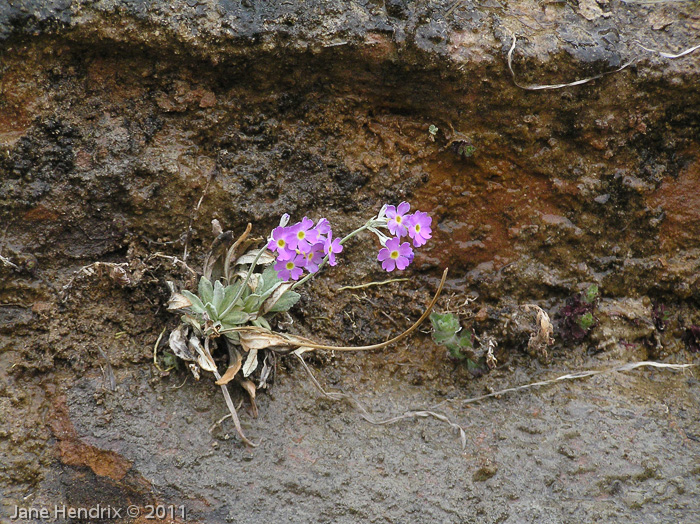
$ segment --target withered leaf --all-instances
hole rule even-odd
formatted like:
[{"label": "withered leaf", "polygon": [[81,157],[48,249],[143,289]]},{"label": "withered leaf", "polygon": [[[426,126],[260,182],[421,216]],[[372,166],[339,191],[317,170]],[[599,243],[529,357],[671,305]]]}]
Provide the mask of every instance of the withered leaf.
[{"label": "withered leaf", "polygon": [[205,350],[202,346],[197,336],[194,335],[190,337],[188,344],[189,348],[194,351],[198,354],[197,362],[201,368],[205,370],[213,373],[217,372],[216,366],[213,360],[209,354]]},{"label": "withered leaf", "polygon": [[[237,265],[251,264],[257,256],[260,250],[259,249],[255,249],[249,251],[245,254],[237,259],[235,263]],[[271,253],[266,251],[260,257],[257,264],[267,265],[275,261],[275,257]]]},{"label": "withered leaf", "polygon": [[251,399],[255,399],[256,397],[256,387],[254,383],[250,380],[246,379],[240,381],[241,386],[247,391],[251,398]]},{"label": "withered leaf", "polygon": [[242,364],[242,358],[241,353],[234,349],[231,356],[236,359],[230,363],[229,366],[223,376],[218,380],[216,382],[217,385],[224,385],[231,381],[235,376],[241,368]]},{"label": "withered leaf", "polygon": [[172,310],[177,310],[187,308],[192,306],[192,302],[184,295],[176,292],[172,294],[169,300],[167,305],[167,309]]},{"label": "withered leaf", "polygon": [[197,361],[196,353],[193,353],[188,346],[187,341],[188,327],[184,325],[181,325],[171,332],[169,338],[169,346],[175,355],[181,359],[187,361]]},{"label": "withered leaf", "polygon": [[250,326],[238,331],[241,345],[245,351],[257,350],[269,348],[279,352],[291,351],[307,344],[313,344],[313,341],[302,337],[280,334],[262,328]]},{"label": "withered leaf", "polygon": [[253,415],[256,419],[258,415],[258,410],[255,401],[256,393],[256,389],[255,384],[250,380],[246,379],[240,381],[241,386],[247,391],[250,397],[251,405],[253,411]]},{"label": "withered leaf", "polygon": [[[280,284],[264,302],[260,308],[260,316],[264,315],[273,309],[283,296],[286,292],[290,290],[294,283],[292,282],[287,282]],[[295,292],[294,294],[298,296]]]},{"label": "withered leaf", "polygon": [[249,352],[245,363],[242,368],[243,376],[247,377],[254,372],[258,365],[258,361],[257,357],[258,349],[253,349],[249,351]]}]

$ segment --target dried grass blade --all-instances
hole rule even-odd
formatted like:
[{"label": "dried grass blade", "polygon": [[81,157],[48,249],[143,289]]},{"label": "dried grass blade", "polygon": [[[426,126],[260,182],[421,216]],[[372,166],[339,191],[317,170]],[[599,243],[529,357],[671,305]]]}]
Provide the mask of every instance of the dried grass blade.
[{"label": "dried grass blade", "polygon": [[236,254],[238,247],[245,241],[249,234],[252,228],[252,224],[248,223],[245,231],[241,235],[228,250],[225,258],[224,267],[225,277],[227,282],[231,284],[230,275],[230,268]]},{"label": "dried grass blade", "polygon": [[513,41],[507,56],[507,63],[515,85],[522,89],[534,91],[541,90],[551,90],[580,85],[585,84],[613,73],[619,72],[623,70],[637,62],[637,59],[630,60],[617,69],[612,71],[605,72],[594,76],[568,83],[541,85],[534,84],[530,85],[520,84],[517,80],[512,65],[512,56],[516,45],[517,39],[516,35],[513,33]]}]

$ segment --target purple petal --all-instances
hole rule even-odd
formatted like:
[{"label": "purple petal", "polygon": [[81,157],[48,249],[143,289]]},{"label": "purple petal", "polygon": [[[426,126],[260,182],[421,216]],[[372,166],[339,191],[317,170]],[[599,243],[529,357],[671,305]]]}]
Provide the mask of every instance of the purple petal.
[{"label": "purple petal", "polygon": [[412,249],[409,243],[407,242],[403,242],[398,249],[401,256],[409,256],[410,253],[412,253]]},{"label": "purple petal", "polygon": [[395,268],[395,260],[390,258],[388,258],[382,262],[382,268],[389,272],[393,271]]},{"label": "purple petal", "polygon": [[410,204],[406,202],[402,202],[397,208],[398,214],[402,215],[402,216],[406,214],[410,209]]},{"label": "purple petal", "polygon": [[319,233],[323,235],[327,234],[327,233],[331,232],[331,227],[329,221],[325,218],[321,218],[318,222],[316,228]]},{"label": "purple petal", "polygon": [[399,270],[402,270],[406,268],[410,263],[407,257],[401,256],[399,256],[396,260],[396,265]]}]

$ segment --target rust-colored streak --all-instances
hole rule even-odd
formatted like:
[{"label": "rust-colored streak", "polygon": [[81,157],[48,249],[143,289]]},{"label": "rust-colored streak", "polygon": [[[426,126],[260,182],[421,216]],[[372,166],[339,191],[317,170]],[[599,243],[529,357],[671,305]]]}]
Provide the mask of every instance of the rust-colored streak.
[{"label": "rust-colored streak", "polygon": [[685,167],[679,174],[677,178],[666,177],[657,191],[652,194],[649,199],[650,207],[661,207],[666,214],[660,230],[660,240],[665,250],[680,247],[686,249],[698,244],[698,238],[700,238],[700,155],[696,154],[694,160]]},{"label": "rust-colored streak", "polygon": [[517,239],[513,233],[533,223],[533,218],[542,215],[560,215],[561,211],[549,200],[552,193],[551,183],[544,179],[522,171],[514,164],[505,159],[487,159],[479,162],[450,157],[451,153],[447,151],[440,154],[436,161],[425,163],[426,170],[430,175],[430,181],[418,194],[416,200],[427,203],[428,210],[438,219],[433,225],[433,246],[429,256],[441,264],[453,267],[473,267],[479,264],[492,262],[495,270],[516,257]]},{"label": "rust-colored streak", "polygon": [[111,478],[116,481],[122,480],[131,468],[132,463],[111,450],[103,450],[82,441],[78,435],[70,419],[65,396],[59,396],[54,403],[54,409],[48,424],[58,442],[58,449],[61,461],[67,465],[74,466],[87,466],[97,475]]}]

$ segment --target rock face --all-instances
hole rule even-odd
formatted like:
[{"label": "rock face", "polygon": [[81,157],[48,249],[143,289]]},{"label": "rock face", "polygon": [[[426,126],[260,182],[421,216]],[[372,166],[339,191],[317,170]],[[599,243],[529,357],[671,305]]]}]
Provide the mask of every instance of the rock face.
[{"label": "rock face", "polygon": [[[296,332],[345,344],[372,343],[396,333],[398,322],[418,316],[444,266],[451,267],[450,304],[461,312],[468,330],[498,343],[497,360],[517,367],[519,381],[537,372],[524,352],[528,329],[518,329],[522,304],[537,303],[553,317],[557,342],[548,357],[562,366],[661,357],[684,361],[699,347],[700,203],[700,16],[692,4],[651,5],[588,0],[571,3],[489,2],[181,0],[16,1],[0,3],[0,335],[2,512],[28,498],[34,508],[66,503],[72,506],[186,504],[190,521],[288,520],[493,521],[601,521],[635,522],[654,514],[659,521],[683,521],[700,509],[693,457],[697,452],[698,381],[664,377],[672,387],[628,377],[575,386],[565,399],[554,391],[489,404],[469,416],[467,453],[440,427],[405,422],[390,430],[364,425],[349,407],[318,401],[294,362],[283,362],[277,390],[260,400],[261,419],[245,421],[265,445],[253,451],[240,448],[219,426],[207,431],[226,411],[208,377],[193,385],[183,370],[161,378],[149,363],[158,334],[177,320],[164,312],[165,280],[177,272],[154,253],[182,256],[185,245],[196,267],[210,242],[212,218],[237,232],[252,221],[256,235],[266,235],[283,214],[328,218],[340,233],[353,229],[386,203],[410,202],[433,215],[434,235],[408,274],[414,282],[369,289],[361,295],[337,291],[338,286],[385,279],[367,240],[348,244],[341,264],[308,286],[294,314]],[[315,369],[326,382],[389,400],[374,407],[422,405],[508,385],[516,379],[505,368],[477,381],[422,334],[388,354],[318,358]],[[599,286],[593,327],[567,334],[579,292]],[[591,82],[554,89],[540,88],[591,78]],[[126,265],[121,273],[94,262]],[[551,507],[552,492],[565,502]],[[671,411],[657,409],[660,395]]]}]

